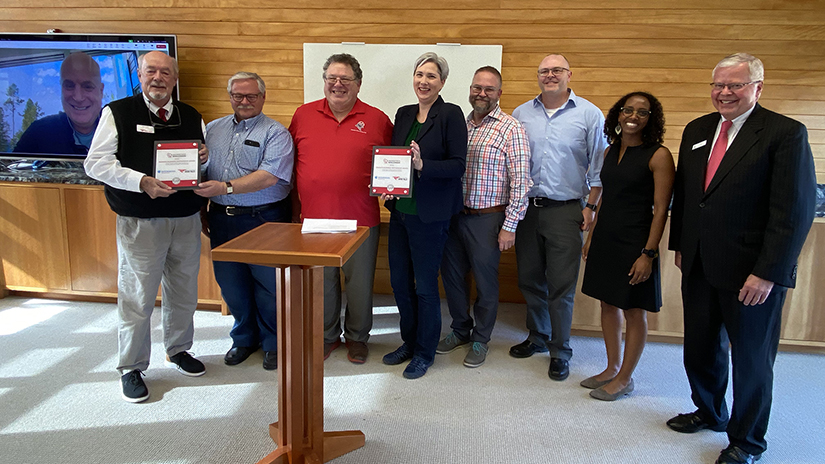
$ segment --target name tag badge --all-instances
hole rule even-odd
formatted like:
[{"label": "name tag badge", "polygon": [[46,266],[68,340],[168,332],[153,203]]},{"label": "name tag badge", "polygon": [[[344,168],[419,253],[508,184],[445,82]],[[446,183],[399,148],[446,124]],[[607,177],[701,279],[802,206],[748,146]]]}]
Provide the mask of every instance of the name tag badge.
[{"label": "name tag badge", "polygon": [[155,132],[154,127],[150,125],[145,125],[137,124],[137,132],[141,133],[145,133],[154,134]]},{"label": "name tag badge", "polygon": [[247,139],[243,143],[246,145],[254,147],[260,147],[260,143],[256,141]]},{"label": "name tag badge", "polygon": [[705,140],[695,144],[692,146],[692,150],[695,150],[704,146],[707,145],[707,140]]}]

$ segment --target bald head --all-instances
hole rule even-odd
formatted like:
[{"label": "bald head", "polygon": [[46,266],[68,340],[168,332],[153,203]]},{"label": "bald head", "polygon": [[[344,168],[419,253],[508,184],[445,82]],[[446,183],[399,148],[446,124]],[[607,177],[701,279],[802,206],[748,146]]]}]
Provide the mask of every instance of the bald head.
[{"label": "bald head", "polygon": [[94,130],[101,111],[103,92],[99,66],[92,57],[82,52],[77,52],[69,55],[60,66],[61,96],[63,109],[71,122],[74,129],[83,134],[89,134]]},{"label": "bald head", "polygon": [[546,108],[550,109],[559,107],[568,99],[568,83],[572,76],[569,62],[564,55],[558,54],[549,54],[542,60],[537,71],[539,87],[541,91],[541,99]]}]

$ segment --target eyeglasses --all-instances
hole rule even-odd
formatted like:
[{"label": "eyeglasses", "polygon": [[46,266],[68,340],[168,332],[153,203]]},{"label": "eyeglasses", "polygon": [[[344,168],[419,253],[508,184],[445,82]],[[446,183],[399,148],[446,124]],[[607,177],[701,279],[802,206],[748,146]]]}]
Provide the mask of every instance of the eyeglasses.
[{"label": "eyeglasses", "polygon": [[255,103],[258,99],[261,94],[260,93],[252,94],[246,94],[230,93],[230,96],[234,102],[242,102],[246,98],[249,103]]},{"label": "eyeglasses", "polygon": [[569,68],[559,67],[555,67],[553,68],[543,68],[538,70],[537,74],[541,77],[547,77],[551,74],[557,77],[562,75],[565,72],[569,72]]},{"label": "eyeglasses", "polygon": [[328,83],[330,84],[334,84],[338,81],[340,81],[342,85],[347,85],[355,81],[356,79],[354,78],[338,76],[324,76],[324,80]]},{"label": "eyeglasses", "polygon": [[635,113],[639,118],[648,118],[651,112],[645,109],[635,109],[632,107],[623,107],[619,110],[626,116],[631,116]]},{"label": "eyeglasses", "polygon": [[710,83],[710,85],[714,91],[722,91],[727,87],[729,90],[734,92],[742,89],[747,86],[751,84],[757,83],[762,81],[753,81],[745,83],[731,83],[727,84],[723,83]]},{"label": "eyeglasses", "polygon": [[470,88],[472,93],[476,94],[480,94],[484,90],[485,94],[490,95],[496,93],[499,89],[495,87],[484,87],[477,85],[472,85]]}]

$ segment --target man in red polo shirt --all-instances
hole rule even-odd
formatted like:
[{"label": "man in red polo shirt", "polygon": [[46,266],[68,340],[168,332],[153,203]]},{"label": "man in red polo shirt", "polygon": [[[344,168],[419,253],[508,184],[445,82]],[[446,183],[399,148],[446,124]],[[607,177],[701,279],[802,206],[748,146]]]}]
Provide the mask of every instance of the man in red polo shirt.
[{"label": "man in red polo shirt", "polygon": [[[393,124],[382,111],[357,99],[362,79],[360,64],[352,55],[336,54],[328,58],[323,68],[324,90],[325,98],[302,105],[296,110],[289,128],[295,142],[295,171],[294,182],[298,200],[293,202],[293,215],[300,218],[355,219],[359,226],[370,226],[370,236],[343,267],[347,298],[343,332],[350,362],[364,364],[368,355],[367,342],[372,325],[373,286],[379,236],[380,212],[377,198],[369,196],[369,189],[373,146],[390,145]],[[326,267],[324,274],[324,359],[341,344],[341,288],[339,268]]]}]

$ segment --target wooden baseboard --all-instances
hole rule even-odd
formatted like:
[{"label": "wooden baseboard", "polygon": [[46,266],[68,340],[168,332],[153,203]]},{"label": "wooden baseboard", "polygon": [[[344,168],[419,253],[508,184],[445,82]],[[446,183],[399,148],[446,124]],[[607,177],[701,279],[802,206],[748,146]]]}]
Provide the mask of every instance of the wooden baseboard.
[{"label": "wooden baseboard", "polygon": [[[780,339],[779,350],[785,352],[795,352],[817,354],[825,354],[825,343],[821,342],[787,339]],[[679,344],[682,344],[684,338],[682,333],[658,331],[650,331],[647,338],[647,342]],[[591,326],[579,327],[574,326],[571,331],[572,335],[600,338],[603,336],[600,328]]]}]

